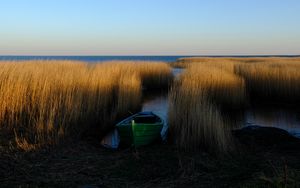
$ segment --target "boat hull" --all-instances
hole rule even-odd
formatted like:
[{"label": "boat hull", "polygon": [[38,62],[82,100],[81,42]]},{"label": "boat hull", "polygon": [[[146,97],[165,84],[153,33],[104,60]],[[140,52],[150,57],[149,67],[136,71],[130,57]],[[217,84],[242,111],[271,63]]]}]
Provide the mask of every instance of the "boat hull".
[{"label": "boat hull", "polygon": [[[133,145],[136,147],[147,145],[152,143],[156,140],[161,137],[160,133],[163,127],[164,122],[161,118],[155,115],[157,117],[158,121],[153,123],[133,122],[134,118],[139,116],[139,113],[128,118],[117,124],[117,129],[119,132],[121,144],[121,146],[129,146]],[[153,113],[150,115],[154,115]]]}]

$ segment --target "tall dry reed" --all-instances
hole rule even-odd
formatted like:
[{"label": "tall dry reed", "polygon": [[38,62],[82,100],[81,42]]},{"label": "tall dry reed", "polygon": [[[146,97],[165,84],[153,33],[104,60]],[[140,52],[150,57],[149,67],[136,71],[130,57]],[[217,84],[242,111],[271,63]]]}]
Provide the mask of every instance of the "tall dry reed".
[{"label": "tall dry reed", "polygon": [[198,88],[206,93],[209,100],[213,103],[217,105],[225,108],[232,109],[240,108],[244,106],[246,101],[246,96],[245,83],[243,78],[232,73],[228,66],[220,67],[219,64],[201,63],[194,63],[189,65],[189,68],[184,72],[186,73],[180,77],[183,86],[192,83],[192,85]]},{"label": "tall dry reed", "polygon": [[175,62],[171,63],[172,66],[177,67],[187,68],[189,64],[198,63],[202,63],[206,64],[215,65],[218,67],[225,68],[225,69],[233,71],[236,64],[243,64],[264,63],[272,63],[285,62],[286,64],[290,63],[292,64],[296,62],[300,62],[300,58],[298,57],[247,57],[190,57],[188,58],[180,58]]},{"label": "tall dry reed", "polygon": [[94,64],[89,64],[80,62],[62,61],[32,61],[30,62],[0,62],[0,128],[16,133],[16,140],[22,149],[38,147],[43,145],[56,144],[61,140],[78,136],[92,129],[98,130],[100,136],[104,134],[107,129],[111,128],[117,117],[123,116],[140,108],[142,91],[142,83],[152,79],[152,77],[167,77],[154,84],[165,85],[164,81],[169,79],[172,70],[164,64],[160,63],[155,64],[153,69],[150,63],[144,66],[152,68],[151,73],[152,76],[147,76],[145,69],[141,63],[138,69],[135,63],[124,63],[112,64],[108,63]]},{"label": "tall dry reed", "polygon": [[185,73],[176,82],[170,94],[170,101],[169,118],[171,135],[179,147],[186,149],[205,148],[209,150],[224,151],[230,144],[230,140],[226,135],[226,127],[228,123],[224,109],[241,109],[246,103],[247,96],[250,95],[253,103],[258,99],[262,101],[300,103],[300,58],[284,58],[272,57],[270,58],[188,58],[180,59],[172,66],[180,66],[186,68]]},{"label": "tall dry reed", "polygon": [[234,109],[243,107],[245,103],[245,99],[246,95],[245,90],[245,85],[243,79],[226,69],[216,66],[199,63],[194,63],[189,65],[186,71],[179,78],[174,85],[170,93],[169,120],[171,137],[179,147],[184,149],[191,150],[203,149],[213,152],[226,152],[230,147],[231,141],[227,123],[221,114],[220,107],[230,109],[234,108]]},{"label": "tall dry reed", "polygon": [[179,59],[176,63],[184,67],[188,67],[192,64],[204,64],[208,66],[217,67],[224,70],[237,74],[245,79],[248,91],[253,101],[257,100],[261,100],[273,102],[286,102],[291,103],[300,101],[299,96],[300,96],[299,91],[300,57],[253,57],[245,58],[223,57],[217,57],[213,58],[209,57],[193,57],[191,58],[183,58]]},{"label": "tall dry reed", "polygon": [[173,78],[172,70],[168,64],[163,62],[159,62],[139,61],[112,61],[110,62],[109,63],[110,69],[116,69],[113,67],[119,67],[118,71],[130,70],[133,68],[140,78],[141,78],[143,87],[145,88],[152,89],[156,89],[167,88],[171,85]]},{"label": "tall dry reed", "polygon": [[226,126],[217,107],[214,104],[210,103],[206,93],[201,92],[201,89],[193,86],[186,86],[178,85],[173,87],[169,95],[169,121],[170,137],[180,149],[192,151],[205,150],[214,153],[222,153],[228,151],[230,144],[230,136],[226,130]]},{"label": "tall dry reed", "polygon": [[224,62],[243,63],[259,63],[266,62],[270,63],[277,62],[290,62],[288,63],[299,62],[300,60],[300,58],[298,57],[189,57],[185,58],[180,58],[175,62],[185,64],[202,62],[206,63],[207,62],[211,63],[214,62]]},{"label": "tall dry reed", "polygon": [[300,60],[295,62],[289,61],[275,61],[259,63],[251,64],[241,64],[236,66],[236,73],[244,77],[247,85],[247,88],[252,100],[260,100],[272,102],[277,102],[300,103]]}]

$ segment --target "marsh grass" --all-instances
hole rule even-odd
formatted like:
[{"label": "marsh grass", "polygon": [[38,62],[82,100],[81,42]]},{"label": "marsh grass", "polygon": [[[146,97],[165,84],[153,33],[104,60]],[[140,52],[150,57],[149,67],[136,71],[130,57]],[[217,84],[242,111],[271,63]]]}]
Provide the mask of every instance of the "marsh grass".
[{"label": "marsh grass", "polygon": [[174,85],[170,94],[170,103],[169,118],[171,134],[177,145],[184,149],[207,149],[213,151],[224,151],[228,149],[230,145],[230,139],[227,135],[230,122],[230,114],[224,113],[224,111],[241,110],[249,104],[264,101],[297,104],[300,102],[300,58],[284,58],[273,57],[269,58],[188,58],[180,59],[172,65],[186,68],[186,70],[179,78]]},{"label": "marsh grass", "polygon": [[187,69],[176,81],[170,93],[169,120],[171,135],[177,146],[186,150],[207,150],[211,152],[225,152],[229,150],[232,144],[229,132],[229,126],[225,116],[224,118],[221,113],[221,108],[232,109],[238,109],[244,106],[246,99],[245,87],[244,80],[240,77],[232,73],[226,66],[224,67],[216,66],[220,64],[193,63],[189,65]]},{"label": "marsh grass", "polygon": [[[136,71],[137,76],[141,78],[143,88],[148,89],[164,89],[169,88],[173,80],[173,77],[172,70],[168,64],[163,62],[158,62],[138,61],[111,61],[105,64],[106,68],[113,71],[114,72],[122,71],[122,73],[125,69],[131,75],[133,68],[135,73]],[[116,71],[115,67],[119,67]]]},{"label": "marsh grass", "polygon": [[183,68],[187,68],[192,64],[201,64],[206,66],[215,67],[232,72],[234,71],[234,64],[238,63],[238,61],[232,61],[231,59],[227,58],[208,58],[202,57],[204,58],[199,58],[193,57],[195,58],[182,58],[175,62],[171,64],[173,66]]},{"label": "marsh grass", "polygon": [[244,106],[246,102],[246,96],[245,83],[243,78],[239,76],[234,74],[231,70],[231,65],[222,67],[219,63],[210,64],[210,63],[195,63],[188,66],[190,67],[186,70],[184,75],[180,78],[183,86],[186,85],[190,87],[197,87],[206,93],[209,100],[213,103],[224,108],[231,109],[238,109]]},{"label": "marsh grass", "polygon": [[230,140],[225,130],[226,126],[216,106],[209,102],[205,94],[196,88],[190,90],[186,90],[182,88],[178,88],[174,87],[169,96],[170,97],[169,108],[169,115],[170,137],[171,141],[174,141],[177,146],[181,149],[189,151],[199,151],[199,150],[212,152],[213,153],[226,152],[228,149]]},{"label": "marsh grass", "polygon": [[235,72],[241,76],[245,79],[248,91],[253,101],[265,101],[279,103],[300,103],[300,60],[298,61],[289,61],[267,62],[251,64],[240,64],[235,66]]},{"label": "marsh grass", "polygon": [[[161,86],[166,86],[171,79],[171,69],[165,64],[156,62],[153,68],[150,63],[104,63],[91,65],[83,62],[61,61],[33,61],[29,62],[0,62],[0,128],[8,130],[15,134],[16,141],[21,149],[28,150],[38,147],[56,144],[62,140],[70,138],[76,138],[84,133],[97,131],[100,138],[110,128],[117,119],[126,115],[130,112],[135,112],[141,107],[142,83],[153,84]],[[151,74],[147,74],[146,69],[151,69]]]},{"label": "marsh grass", "polygon": [[271,63],[286,62],[287,63],[299,62],[300,60],[300,58],[298,57],[192,57],[188,58],[181,58],[177,60],[177,63],[185,64],[203,62],[210,62],[208,63],[217,62],[224,62],[243,63],[262,63],[266,62]]},{"label": "marsh grass", "polygon": [[205,57],[193,57],[191,58],[183,58],[178,60],[173,66],[179,65],[183,67],[187,68],[193,64],[200,64],[221,69],[240,76],[245,80],[248,95],[251,97],[252,102],[258,101],[265,101],[279,103],[300,103],[300,58],[296,57],[291,58],[277,57],[264,57],[242,58],[220,57],[213,58]]}]

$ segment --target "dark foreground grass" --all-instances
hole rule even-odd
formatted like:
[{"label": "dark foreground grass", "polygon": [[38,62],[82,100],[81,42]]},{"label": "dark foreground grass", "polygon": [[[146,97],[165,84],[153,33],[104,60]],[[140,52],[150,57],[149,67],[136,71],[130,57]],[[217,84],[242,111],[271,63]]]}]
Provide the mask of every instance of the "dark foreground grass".
[{"label": "dark foreground grass", "polygon": [[272,187],[276,186],[283,187],[286,183],[287,187],[295,187],[300,186],[298,180],[300,180],[300,151],[269,148],[263,148],[252,150],[245,146],[240,145],[238,151],[233,154],[226,156],[213,156],[206,153],[182,153],[172,146],[164,144],[157,144],[139,149],[137,152],[129,149],[125,150],[113,151],[102,148],[96,140],[87,140],[58,147],[54,149],[42,150],[38,152],[20,152],[0,142],[0,181],[1,187],[83,187],[88,185],[99,187]]}]

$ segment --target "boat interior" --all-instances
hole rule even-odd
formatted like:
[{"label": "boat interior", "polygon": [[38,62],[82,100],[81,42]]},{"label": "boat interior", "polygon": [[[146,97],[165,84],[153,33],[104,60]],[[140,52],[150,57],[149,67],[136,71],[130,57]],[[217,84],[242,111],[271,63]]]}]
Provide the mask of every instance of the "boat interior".
[{"label": "boat interior", "polygon": [[135,122],[136,123],[140,123],[151,124],[156,123],[161,121],[160,118],[154,115],[141,115],[134,117],[133,121],[134,120]]}]

